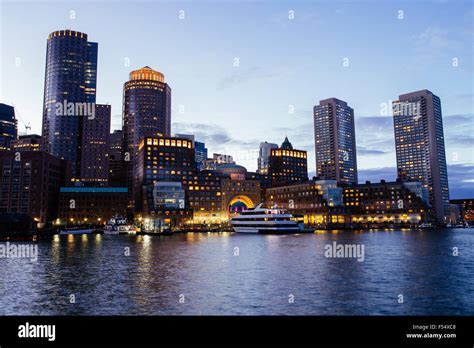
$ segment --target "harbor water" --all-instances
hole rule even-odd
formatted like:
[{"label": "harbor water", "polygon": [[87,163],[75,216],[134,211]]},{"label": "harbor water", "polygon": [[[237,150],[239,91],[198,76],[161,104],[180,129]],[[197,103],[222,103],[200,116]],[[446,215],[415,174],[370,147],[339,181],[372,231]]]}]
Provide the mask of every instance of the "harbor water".
[{"label": "harbor water", "polygon": [[[0,314],[5,315],[474,315],[474,229],[445,229],[436,230],[322,231],[311,234],[285,235],[245,235],[233,233],[181,233],[170,236],[100,235],[55,236],[52,240],[33,243],[17,242],[37,246],[37,260],[24,257],[0,257]],[[357,246],[363,254],[339,257],[334,253],[330,256],[327,250],[340,245]]]}]

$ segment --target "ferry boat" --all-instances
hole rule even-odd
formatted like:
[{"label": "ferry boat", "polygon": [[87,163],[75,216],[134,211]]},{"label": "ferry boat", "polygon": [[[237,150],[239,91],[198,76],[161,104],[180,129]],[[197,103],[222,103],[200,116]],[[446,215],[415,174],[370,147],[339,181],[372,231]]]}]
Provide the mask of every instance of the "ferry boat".
[{"label": "ferry boat", "polygon": [[135,229],[132,224],[129,224],[126,219],[118,215],[116,215],[116,216],[108,220],[108,221],[104,229],[104,234],[123,234],[134,233]]},{"label": "ferry boat", "polygon": [[304,231],[304,226],[303,217],[288,213],[285,209],[277,208],[263,208],[260,203],[258,206],[241,212],[240,215],[234,217],[229,221],[235,232],[240,233],[280,234],[297,233]]},{"label": "ferry boat", "polygon": [[68,234],[77,235],[88,234],[92,234],[94,233],[94,229],[92,228],[81,226],[77,226],[79,227],[64,228],[66,229],[60,230],[59,234],[62,235],[70,235]]}]

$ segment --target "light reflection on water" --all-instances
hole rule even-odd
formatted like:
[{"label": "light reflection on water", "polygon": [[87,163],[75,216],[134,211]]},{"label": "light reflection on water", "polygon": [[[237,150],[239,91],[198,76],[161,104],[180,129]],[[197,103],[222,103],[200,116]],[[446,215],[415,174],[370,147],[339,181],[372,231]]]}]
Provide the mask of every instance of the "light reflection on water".
[{"label": "light reflection on water", "polygon": [[[364,315],[368,314],[415,315],[474,315],[474,229],[458,229],[438,231],[318,231],[313,234],[285,235],[242,235],[231,233],[185,233],[172,236],[113,236],[109,235],[55,236],[50,242],[38,242],[39,254],[37,263],[26,259],[0,259],[2,281],[0,305],[0,313],[10,315],[32,314],[83,315],[143,314],[148,315],[172,314],[183,315],[216,314],[271,315]],[[354,258],[325,258],[324,247],[333,242],[343,244],[363,244],[365,248],[365,261],[359,262]],[[459,256],[453,256],[453,247],[459,248]],[[400,293],[404,298],[404,304],[397,301]],[[70,303],[70,295],[75,295],[76,303]],[[288,303],[290,293],[295,299],[294,303]],[[184,296],[184,303],[180,303],[180,296]]]}]

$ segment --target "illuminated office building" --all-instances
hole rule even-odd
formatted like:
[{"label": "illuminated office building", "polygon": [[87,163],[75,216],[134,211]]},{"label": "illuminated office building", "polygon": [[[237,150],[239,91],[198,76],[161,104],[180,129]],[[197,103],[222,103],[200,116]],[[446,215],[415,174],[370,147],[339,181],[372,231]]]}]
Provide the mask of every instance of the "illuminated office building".
[{"label": "illuminated office building", "polygon": [[449,192],[441,107],[440,98],[426,89],[398,96],[399,100],[393,102],[393,113],[397,166],[398,178],[404,181],[419,181],[428,192],[428,200],[438,224],[445,224],[450,215],[449,208]]},{"label": "illuminated office building", "polygon": [[280,148],[271,149],[269,161],[269,173],[272,179],[273,185],[283,185],[296,182],[306,181],[308,180],[307,161],[307,151],[293,149],[292,145],[286,136],[285,139]]},{"label": "illuminated office building", "polygon": [[16,152],[31,151],[40,151],[41,149],[41,136],[36,134],[33,134],[29,135],[20,135],[17,140],[12,141],[11,146],[12,150]]},{"label": "illuminated office building", "polygon": [[17,136],[17,121],[15,117],[14,107],[4,104],[0,103],[0,150],[10,150],[12,141],[16,140]]},{"label": "illuminated office building", "polygon": [[84,132],[83,123],[87,117],[91,117],[96,99],[97,58],[98,44],[93,42],[89,42],[87,34],[71,30],[60,30],[51,33],[48,37],[47,42],[43,113],[43,128],[42,133],[43,149],[52,155],[71,161],[71,169],[73,178],[79,178],[81,174],[81,161]]},{"label": "illuminated office building", "polygon": [[316,170],[318,178],[335,180],[339,183],[352,184],[357,183],[357,167],[354,116],[353,109],[348,106],[346,102],[335,98],[329,98],[331,99],[321,100],[319,105],[314,106],[314,123],[316,166]]}]

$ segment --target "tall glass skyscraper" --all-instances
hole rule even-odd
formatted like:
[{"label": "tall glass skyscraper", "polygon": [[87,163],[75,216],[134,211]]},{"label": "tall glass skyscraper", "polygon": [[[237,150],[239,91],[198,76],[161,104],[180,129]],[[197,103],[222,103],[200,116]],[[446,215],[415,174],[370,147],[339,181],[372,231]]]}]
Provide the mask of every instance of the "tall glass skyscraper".
[{"label": "tall glass skyscraper", "polygon": [[15,117],[14,107],[9,105],[0,103],[0,150],[7,150],[11,149],[11,142],[17,138],[17,121]]},{"label": "tall glass skyscraper", "polygon": [[353,184],[357,184],[358,180],[357,173],[356,144],[355,137],[354,114],[353,109],[348,106],[346,102],[335,98],[329,98],[331,99],[321,100],[319,105],[314,106],[314,124],[316,163],[316,168],[317,176],[322,179],[326,179],[335,180],[340,183]]},{"label": "tall glass skyscraper", "polygon": [[[137,156],[139,143],[145,138],[149,137],[170,136],[171,126],[171,89],[165,81],[163,74],[147,66],[131,72],[129,79],[124,85],[123,108],[123,135],[124,143],[123,147],[125,163],[125,177],[127,186],[132,189],[134,178],[138,169]],[[135,195],[131,192],[132,197]]]},{"label": "tall glass skyscraper", "polygon": [[81,155],[84,117],[90,116],[96,97],[97,56],[98,43],[88,42],[87,34],[70,30],[58,30],[49,35],[47,43],[43,114],[43,129],[42,133],[43,149],[53,155],[71,162],[72,178],[78,178],[81,174]]},{"label": "tall glass skyscraper", "polygon": [[393,102],[393,114],[398,177],[405,181],[420,181],[428,191],[429,201],[438,224],[445,224],[449,215],[449,192],[441,107],[440,99],[428,90],[421,90],[399,96],[399,100]]}]

